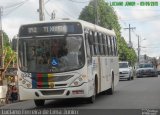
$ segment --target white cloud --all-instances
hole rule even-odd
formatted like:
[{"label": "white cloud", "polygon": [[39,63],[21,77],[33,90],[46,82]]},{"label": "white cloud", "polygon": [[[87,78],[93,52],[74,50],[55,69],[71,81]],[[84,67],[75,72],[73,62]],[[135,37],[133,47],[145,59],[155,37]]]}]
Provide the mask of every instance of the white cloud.
[{"label": "white cloud", "polygon": [[131,18],[141,20],[145,20],[145,18],[153,16],[156,14],[152,9],[152,7],[142,7],[138,6],[140,7],[135,7],[131,9]]}]

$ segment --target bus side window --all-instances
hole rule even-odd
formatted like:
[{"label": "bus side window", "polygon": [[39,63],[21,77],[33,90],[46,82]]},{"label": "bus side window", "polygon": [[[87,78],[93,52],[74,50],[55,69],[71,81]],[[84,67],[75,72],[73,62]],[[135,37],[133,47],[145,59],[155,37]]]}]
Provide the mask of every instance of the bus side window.
[{"label": "bus side window", "polygon": [[95,37],[94,35],[95,39],[95,47],[96,53],[94,54],[99,55],[100,54],[99,50],[100,52],[99,48],[98,39],[98,33],[95,33]]},{"label": "bus side window", "polygon": [[92,57],[94,54],[93,41],[93,32],[90,31],[88,39],[88,41],[90,48],[90,53]]},{"label": "bus side window", "polygon": [[114,45],[115,47],[114,41],[114,37],[111,37],[112,49],[112,56],[115,56],[115,50]]},{"label": "bus side window", "polygon": [[92,35],[93,43],[92,48],[93,46],[92,50],[93,48],[93,55],[96,55],[96,51],[95,42],[95,32],[92,31]]},{"label": "bus side window", "polygon": [[100,33],[97,32],[97,42],[99,51],[99,55],[101,55],[101,50],[100,37]]},{"label": "bus side window", "polygon": [[111,36],[109,36],[110,48],[110,55],[113,56],[112,44],[112,40]]},{"label": "bus side window", "polygon": [[118,56],[117,44],[117,40],[115,36],[114,42],[115,40],[115,44],[116,56]]},{"label": "bus side window", "polygon": [[108,57],[109,53],[108,48],[108,44],[107,35],[104,35],[105,45],[106,54]]},{"label": "bus side window", "polygon": [[114,50],[114,55],[117,56],[117,52],[116,43],[116,38],[114,36],[113,38]]},{"label": "bus side window", "polygon": [[102,36],[102,42],[103,46],[101,47],[103,47],[104,55],[107,55],[106,46],[106,39],[104,33]]},{"label": "bus side window", "polygon": [[109,36],[106,36],[107,47],[108,51],[108,55],[111,55],[110,50],[110,41]]},{"label": "bus side window", "polygon": [[95,31],[93,34],[93,42],[94,40],[93,45],[94,51],[94,55],[96,55],[96,49],[95,40],[96,42],[95,37]]},{"label": "bus side window", "polygon": [[89,43],[89,37],[88,33],[85,33],[85,37],[86,45],[86,49],[87,57],[90,57],[91,56]]},{"label": "bus side window", "polygon": [[99,51],[100,55],[104,55],[103,46],[102,40],[102,36],[101,33],[98,33],[98,37],[97,35],[98,39],[98,41]]}]

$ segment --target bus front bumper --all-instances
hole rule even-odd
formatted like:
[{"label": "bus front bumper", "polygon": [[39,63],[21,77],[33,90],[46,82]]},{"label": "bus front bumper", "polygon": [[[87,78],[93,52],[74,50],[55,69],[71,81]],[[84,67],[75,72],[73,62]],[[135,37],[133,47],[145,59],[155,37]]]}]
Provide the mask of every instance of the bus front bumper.
[{"label": "bus front bumper", "polygon": [[19,86],[20,101],[21,100],[36,99],[57,99],[72,98],[83,98],[92,96],[91,87],[89,90],[88,87],[87,83],[83,83],[81,86],[75,87],[60,88],[54,89],[29,89],[22,87],[24,86]]}]

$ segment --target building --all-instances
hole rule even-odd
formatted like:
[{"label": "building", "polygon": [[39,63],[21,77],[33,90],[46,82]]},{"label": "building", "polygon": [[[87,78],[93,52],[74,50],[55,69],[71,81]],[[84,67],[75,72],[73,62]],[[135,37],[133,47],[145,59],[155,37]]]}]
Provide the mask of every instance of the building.
[{"label": "building", "polygon": [[140,63],[150,63],[151,61],[151,57],[150,57],[146,55],[140,55],[139,62]]}]

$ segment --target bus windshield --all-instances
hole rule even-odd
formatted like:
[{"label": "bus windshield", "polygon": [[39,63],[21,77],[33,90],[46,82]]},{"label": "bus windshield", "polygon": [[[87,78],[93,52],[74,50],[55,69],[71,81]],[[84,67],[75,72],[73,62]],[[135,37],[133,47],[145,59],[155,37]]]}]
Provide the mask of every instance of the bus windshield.
[{"label": "bus windshield", "polygon": [[43,73],[54,72],[62,72],[74,70],[78,69],[84,66],[85,60],[83,41],[81,36],[77,36],[59,37],[55,36],[57,37],[38,38],[20,38],[19,43],[19,55],[18,53],[19,59],[19,66],[22,71],[29,72]]}]

